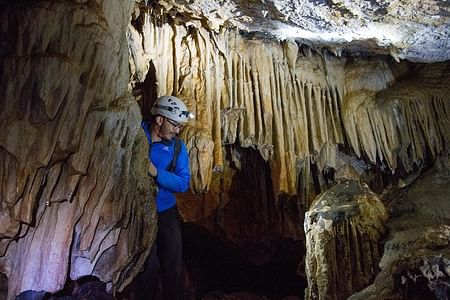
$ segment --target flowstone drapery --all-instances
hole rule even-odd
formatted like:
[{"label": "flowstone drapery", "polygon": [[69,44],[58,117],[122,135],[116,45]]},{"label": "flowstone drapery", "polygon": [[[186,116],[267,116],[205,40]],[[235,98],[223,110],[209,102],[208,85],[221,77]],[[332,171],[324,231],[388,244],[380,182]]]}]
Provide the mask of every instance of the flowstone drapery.
[{"label": "flowstone drapery", "polygon": [[[145,8],[136,8],[128,33],[134,84],[144,81],[150,64],[154,65],[159,94],[175,94],[186,100],[189,107],[197,116],[194,126],[202,129],[203,136],[212,142],[212,169],[209,164],[195,166],[202,178],[212,178],[211,172],[222,170],[224,165],[224,146],[236,143],[243,147],[250,147],[258,150],[264,159],[270,163],[275,196],[283,194],[298,195],[302,205],[308,206],[318,191],[310,190],[312,176],[319,177],[320,188],[325,188],[322,172],[338,168],[338,148],[348,143],[356,155],[374,165],[381,164],[395,174],[400,168],[409,172],[421,164],[429,148],[432,155],[439,154],[450,137],[448,126],[450,106],[448,99],[449,89],[445,81],[449,72],[444,63],[410,69],[407,63],[398,63],[382,57],[346,59],[325,51],[318,53],[289,41],[280,42],[268,40],[244,38],[235,30],[210,30],[201,19],[168,13],[161,7]],[[198,184],[198,176],[193,178],[193,187],[204,187],[208,184]]]},{"label": "flowstone drapery", "polygon": [[125,34],[133,1],[108,1],[108,5],[100,6],[94,1],[73,1],[57,2],[51,1],[21,2],[3,6],[0,10],[0,41],[8,41],[0,52],[0,186],[0,270],[8,276],[8,300],[26,290],[53,292],[62,291],[67,280],[92,275],[107,283],[111,293],[119,290],[132,280],[142,265],[144,256],[152,241],[155,227],[154,208],[151,200],[151,185],[146,176],[147,156],[145,135],[141,132],[139,107],[127,89],[129,77],[128,66],[128,48]]}]

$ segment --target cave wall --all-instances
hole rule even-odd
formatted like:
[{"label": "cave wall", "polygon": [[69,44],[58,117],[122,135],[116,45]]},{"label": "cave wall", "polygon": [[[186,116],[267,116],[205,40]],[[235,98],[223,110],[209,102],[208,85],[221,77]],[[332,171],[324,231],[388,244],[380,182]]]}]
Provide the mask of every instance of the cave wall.
[{"label": "cave wall", "polygon": [[1,210],[0,271],[8,276],[8,299],[26,290],[54,292],[62,289],[68,278],[74,279],[91,274],[107,283],[111,292],[118,290],[131,281],[142,263],[143,255],[153,239],[154,223],[154,207],[150,199],[152,188],[146,176],[146,140],[140,128],[141,115],[137,103],[128,91],[129,71],[126,31],[134,1],[33,1],[1,4],[0,9],[0,39],[2,43],[0,54],[0,162],[0,200]]},{"label": "cave wall", "polygon": [[380,269],[369,285],[348,297],[349,300],[366,299],[406,299],[410,300],[429,299],[447,299],[450,292],[450,230],[449,226],[450,214],[449,206],[450,202],[450,152],[446,151],[438,157],[433,167],[426,171],[407,188],[399,189],[388,189],[383,195],[383,202],[389,213],[389,219],[384,223],[389,232],[383,239],[383,255],[378,265]]},{"label": "cave wall", "polygon": [[[182,133],[189,146],[194,174],[191,184],[192,194],[181,195],[179,205],[183,218],[188,221],[194,221],[236,243],[247,239],[248,232],[255,232],[251,239],[263,241],[267,239],[267,220],[276,236],[301,240],[305,237],[301,225],[303,215],[316,195],[325,190],[339,179],[359,178],[377,188],[380,193],[387,184],[407,186],[426,165],[426,160],[431,160],[445,148],[450,138],[449,123],[449,89],[446,83],[449,77],[449,63],[419,64],[397,61],[391,57],[354,53],[338,53],[324,49],[313,49],[288,41],[278,41],[245,35],[233,30],[210,28],[207,20],[185,14],[171,7],[137,6],[132,17],[129,33],[133,86],[145,80],[147,72],[153,66],[159,94],[175,94],[186,100],[189,108],[196,113],[197,119]],[[260,197],[256,188],[250,198],[245,193],[232,196],[233,184],[240,185],[242,190],[251,190],[252,173],[268,172],[270,179],[266,191],[273,195]],[[240,167],[243,157],[240,147],[256,150],[267,163],[268,169],[262,164],[254,164],[249,171],[242,171]],[[261,215],[272,215],[264,221],[248,224],[247,219]],[[251,207],[252,200],[254,208],[244,217],[239,212]],[[246,172],[248,180],[232,180]],[[202,143],[193,139],[199,131],[202,136]],[[211,159],[199,159],[198,153]],[[223,216],[232,216],[226,222]]]},{"label": "cave wall", "polygon": [[157,95],[174,94],[185,100],[197,117],[182,133],[190,153],[192,173],[191,192],[180,196],[180,211],[185,220],[198,222],[228,240],[246,247],[260,243],[269,244],[281,237],[303,241],[303,215],[316,195],[339,178],[359,177],[364,181],[373,180],[375,171],[395,175],[398,185],[407,185],[428,160],[443,151],[450,139],[449,69],[448,62],[425,65],[397,62],[386,56],[340,56],[325,49],[313,50],[290,41],[281,42],[241,35],[238,31],[221,28],[209,28],[206,20],[158,6],[149,7],[142,1],[91,1],[33,1],[2,4],[0,12],[0,37],[3,47],[0,52],[0,123],[1,241],[0,271],[9,277],[9,297],[26,290],[59,291],[68,278],[91,274],[108,283],[112,292],[119,291],[134,278],[153,239],[155,210],[151,198],[152,186],[146,177],[146,141],[139,126],[141,98],[131,93],[151,76],[156,79]]}]

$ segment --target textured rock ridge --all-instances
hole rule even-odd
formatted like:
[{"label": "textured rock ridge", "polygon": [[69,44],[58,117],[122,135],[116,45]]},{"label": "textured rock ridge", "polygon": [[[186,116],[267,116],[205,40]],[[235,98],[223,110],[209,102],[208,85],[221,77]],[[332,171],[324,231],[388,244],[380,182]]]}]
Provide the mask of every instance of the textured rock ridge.
[{"label": "textured rock ridge", "polygon": [[140,128],[140,114],[138,105],[128,91],[128,48],[125,34],[130,15],[132,1],[108,1],[107,5],[101,1],[37,1],[32,3],[3,5],[0,10],[0,40],[6,42],[0,53],[0,129],[0,186],[0,225],[0,268],[8,277],[8,300],[25,290],[55,292],[61,290],[69,277],[73,279],[92,274],[107,283],[111,292],[119,290],[132,279],[142,264],[144,250],[151,242],[154,225],[154,209],[150,201],[151,187],[146,175],[146,140]]}]

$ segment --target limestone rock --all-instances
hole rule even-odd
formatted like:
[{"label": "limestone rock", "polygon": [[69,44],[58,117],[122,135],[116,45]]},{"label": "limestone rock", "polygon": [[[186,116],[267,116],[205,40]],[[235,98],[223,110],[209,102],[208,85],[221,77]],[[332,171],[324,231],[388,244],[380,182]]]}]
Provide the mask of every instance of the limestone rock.
[{"label": "limestone rock", "polygon": [[203,0],[179,0],[173,1],[163,0],[158,2],[166,8],[191,16],[191,22],[202,20],[210,30],[218,31],[228,24],[252,35],[266,38],[270,37],[274,38],[295,40],[299,43],[311,45],[317,48],[324,47],[338,53],[346,51],[378,53],[391,55],[396,60],[405,59],[430,62],[437,61],[444,61],[449,59],[449,7],[445,1],[401,0],[379,1],[364,1],[360,0],[350,1],[336,0],[319,2],[308,0],[255,0],[251,2],[239,0],[223,0],[219,1]]},{"label": "limestone rock", "polygon": [[[213,142],[214,148],[205,148],[212,157],[212,169],[202,168],[202,180],[213,179],[212,172],[222,170],[226,162],[224,146],[234,144],[255,149],[271,164],[272,183],[275,195],[300,195],[301,205],[308,206],[318,191],[310,189],[312,173],[318,177],[319,191],[327,189],[322,173],[330,169],[337,169],[338,148],[348,143],[358,159],[366,159],[372,165],[380,164],[383,171],[395,173],[402,169],[407,173],[416,171],[430,148],[433,156],[438,155],[450,139],[449,126],[449,89],[445,79],[449,77],[447,63],[418,66],[393,62],[385,57],[354,58],[338,57],[327,51],[316,51],[289,41],[259,40],[244,37],[234,30],[212,31],[194,18],[187,22],[180,20],[174,5],[168,11],[163,7],[138,8],[129,28],[130,62],[133,72],[131,85],[137,86],[153,65],[159,94],[174,94],[186,100],[189,108],[198,116],[191,126],[199,129]],[[197,193],[204,187],[211,187],[210,183],[192,184]]]},{"label": "limestone rock", "polygon": [[141,117],[138,105],[128,91],[128,47],[125,34],[133,1],[109,1],[107,6],[95,1],[19,1],[0,8],[0,40],[8,43],[0,52],[0,132],[0,236],[0,269],[8,276],[8,300],[24,291],[44,291],[53,293],[62,289],[69,277],[73,279],[87,275],[96,276],[107,285],[110,293],[121,289],[135,276],[152,241],[154,228],[154,205],[150,202],[152,187],[146,175],[147,158],[145,137],[140,126]]},{"label": "limestone rock", "polygon": [[381,255],[378,243],[385,231],[383,224],[387,218],[385,208],[376,194],[372,192],[365,186],[356,181],[348,181],[334,186],[316,198],[309,210],[305,215],[306,253],[305,265],[308,284],[306,291],[306,299],[345,299],[354,292],[369,284],[378,270],[378,265]]},{"label": "limestone rock", "polygon": [[450,167],[450,156],[447,151],[446,155],[440,157],[435,167],[427,172],[427,176],[423,177],[413,184],[410,190],[405,190],[401,193],[386,194],[390,209],[395,214],[386,224],[390,231],[384,246],[383,256],[380,262],[380,272],[372,284],[365,289],[351,296],[350,300],[365,299],[444,299],[448,298],[450,277],[449,271],[450,267],[450,217],[449,198],[450,177],[448,171]]}]

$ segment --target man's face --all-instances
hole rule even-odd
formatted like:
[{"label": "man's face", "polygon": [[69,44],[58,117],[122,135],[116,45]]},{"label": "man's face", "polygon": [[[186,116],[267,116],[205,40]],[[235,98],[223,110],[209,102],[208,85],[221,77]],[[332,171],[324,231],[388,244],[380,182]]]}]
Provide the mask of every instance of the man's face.
[{"label": "man's face", "polygon": [[178,123],[165,117],[161,116],[157,116],[157,123],[160,127],[159,132],[159,134],[158,134],[161,139],[170,140],[174,138],[180,131],[183,127],[183,124]]}]

